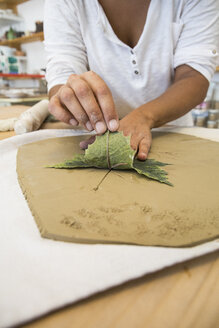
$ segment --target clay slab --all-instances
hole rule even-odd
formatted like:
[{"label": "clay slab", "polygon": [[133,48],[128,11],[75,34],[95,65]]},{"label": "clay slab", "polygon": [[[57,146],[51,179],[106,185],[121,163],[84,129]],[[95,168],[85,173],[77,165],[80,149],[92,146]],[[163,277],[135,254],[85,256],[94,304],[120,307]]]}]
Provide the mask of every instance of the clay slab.
[{"label": "clay slab", "polygon": [[42,237],[72,242],[99,243],[123,243],[145,245],[174,246],[185,246],[192,245],[219,237],[219,203],[218,199],[219,173],[219,143],[182,134],[164,133],[154,133],[153,144],[149,157],[172,165],[165,167],[169,175],[169,180],[175,185],[172,187],[150,180],[131,171],[111,171],[98,190],[93,190],[105,174],[106,170],[90,169],[76,169],[70,170],[45,168],[44,165],[62,162],[66,159],[72,158],[74,154],[81,152],[78,145],[83,137],[69,137],[50,139],[37,142],[20,147],[17,156],[17,171],[20,184],[39,229]]}]

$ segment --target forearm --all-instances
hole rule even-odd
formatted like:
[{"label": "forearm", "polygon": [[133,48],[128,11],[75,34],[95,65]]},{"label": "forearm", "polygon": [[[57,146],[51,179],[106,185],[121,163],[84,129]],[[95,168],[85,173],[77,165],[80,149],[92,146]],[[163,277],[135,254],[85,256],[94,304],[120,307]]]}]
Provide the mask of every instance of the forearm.
[{"label": "forearm", "polygon": [[208,88],[209,84],[206,78],[200,74],[200,73],[185,65],[178,68],[176,72],[174,82],[171,87],[170,86],[166,92],[156,99],[138,108],[145,116],[150,128],[153,128],[161,126],[184,115],[190,110],[199,104],[203,101],[206,95]]}]

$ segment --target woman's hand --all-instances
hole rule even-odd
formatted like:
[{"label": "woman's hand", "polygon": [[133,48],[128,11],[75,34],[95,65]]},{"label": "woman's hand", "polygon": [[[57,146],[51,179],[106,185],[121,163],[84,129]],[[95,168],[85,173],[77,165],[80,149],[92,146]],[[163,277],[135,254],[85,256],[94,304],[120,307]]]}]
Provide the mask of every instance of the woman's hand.
[{"label": "woman's hand", "polygon": [[[119,130],[123,132],[126,136],[130,135],[131,137],[130,144],[133,149],[136,150],[137,158],[140,160],[145,160],[147,157],[151,146],[152,140],[151,129],[152,125],[152,121],[145,114],[141,107],[133,111],[126,116],[120,121],[120,125]],[[93,136],[88,139],[80,143],[80,147],[83,149],[87,148],[89,144],[92,144],[95,140],[95,136]]]},{"label": "woman's hand", "polygon": [[105,83],[96,73],[90,71],[80,75],[72,74],[65,85],[61,86],[56,93],[51,96],[49,107],[49,111],[59,120],[74,126],[81,125],[89,131],[95,130],[99,134],[103,134],[107,129],[111,131],[117,131],[119,127],[119,122],[111,92]]},{"label": "woman's hand", "polygon": [[130,135],[131,137],[130,143],[132,148],[137,151],[136,152],[137,156],[136,157],[140,160],[146,160],[147,157],[151,146],[152,140],[151,129],[152,125],[152,121],[148,118],[145,115],[145,114],[141,108],[137,108],[126,116],[120,121],[120,125],[119,130],[123,132],[126,136]]}]

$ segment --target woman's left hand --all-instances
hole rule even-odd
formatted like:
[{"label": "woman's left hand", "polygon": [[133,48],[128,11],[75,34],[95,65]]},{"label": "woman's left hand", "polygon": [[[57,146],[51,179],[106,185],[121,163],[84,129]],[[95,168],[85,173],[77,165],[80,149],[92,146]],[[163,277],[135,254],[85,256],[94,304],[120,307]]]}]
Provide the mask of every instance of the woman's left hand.
[{"label": "woman's left hand", "polygon": [[119,131],[123,131],[124,135],[126,136],[130,135],[131,137],[130,143],[132,148],[137,151],[136,152],[137,156],[136,157],[140,160],[146,160],[152,143],[151,127],[151,123],[149,119],[147,119],[141,108],[137,108],[126,116],[120,121]]}]

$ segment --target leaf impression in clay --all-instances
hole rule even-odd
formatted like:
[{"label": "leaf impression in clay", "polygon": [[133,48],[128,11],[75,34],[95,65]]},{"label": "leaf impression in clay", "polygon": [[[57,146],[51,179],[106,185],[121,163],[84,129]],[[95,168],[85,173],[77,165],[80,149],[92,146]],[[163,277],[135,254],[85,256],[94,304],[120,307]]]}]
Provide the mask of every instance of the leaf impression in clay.
[{"label": "leaf impression in clay", "polygon": [[[111,132],[107,131],[103,136],[97,136],[93,144],[89,145],[84,154],[78,154],[73,157],[73,159],[67,160],[63,163],[46,166],[50,168],[63,169],[86,168],[92,167],[109,170],[104,177],[105,178],[112,169],[121,170],[135,170],[139,174],[143,175],[148,178],[173,186],[168,180],[166,171],[160,168],[169,164],[150,159],[146,159],[145,161],[140,161],[135,158],[136,151],[131,148],[130,143],[130,136],[124,136],[122,132]],[[104,180],[103,178],[100,183]]]}]

